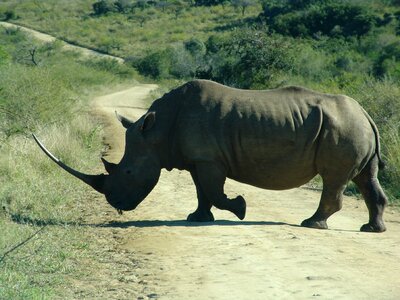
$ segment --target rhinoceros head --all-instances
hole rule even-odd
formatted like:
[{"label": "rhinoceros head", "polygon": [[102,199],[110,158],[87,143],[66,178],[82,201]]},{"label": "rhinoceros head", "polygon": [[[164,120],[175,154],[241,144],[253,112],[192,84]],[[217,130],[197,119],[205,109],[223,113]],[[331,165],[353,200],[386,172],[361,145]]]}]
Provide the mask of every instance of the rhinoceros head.
[{"label": "rhinoceros head", "polygon": [[132,122],[122,116],[116,115],[126,129],[126,143],[125,152],[122,159],[119,164],[111,163],[102,158],[103,164],[108,174],[88,175],[75,170],[62,162],[47,150],[34,134],[33,136],[40,148],[55,162],[61,167],[68,172],[92,187],[97,191],[104,194],[109,204],[120,211],[125,210],[132,210],[136,208],[140,202],[144,200],[154,187],[158,181],[161,170],[160,162],[154,145],[148,142],[145,136],[154,124],[155,120],[155,113],[150,112],[136,122]]}]

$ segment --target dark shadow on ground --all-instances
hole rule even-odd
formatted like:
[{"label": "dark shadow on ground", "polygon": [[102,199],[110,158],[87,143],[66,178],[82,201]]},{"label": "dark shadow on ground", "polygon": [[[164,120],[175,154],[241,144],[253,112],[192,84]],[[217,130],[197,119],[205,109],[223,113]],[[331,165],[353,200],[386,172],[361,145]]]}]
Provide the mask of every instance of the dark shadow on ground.
[{"label": "dark shadow on ground", "polygon": [[120,221],[111,221],[108,223],[86,223],[81,221],[71,222],[53,219],[39,219],[21,215],[22,214],[16,214],[10,213],[9,215],[11,220],[16,223],[24,225],[43,226],[79,226],[105,228],[122,228],[137,227],[141,228],[152,227],[159,227],[163,226],[170,227],[193,227],[216,226],[285,226],[300,227],[299,225],[282,222],[266,221],[242,221],[220,220],[212,222],[189,222],[185,220],[149,220],[127,221],[122,222]]},{"label": "dark shadow on ground", "polygon": [[46,219],[34,218],[17,213],[8,213],[11,220],[12,221],[18,224],[25,225],[40,226],[90,226],[87,224],[82,224],[79,222],[72,222],[59,220],[55,219],[50,219],[52,218]]},{"label": "dark shadow on ground", "polygon": [[115,222],[111,222],[107,224],[99,225],[99,227],[125,228],[130,227],[138,227],[142,228],[147,227],[158,227],[162,226],[173,227],[189,227],[212,226],[274,226],[278,225],[280,226],[285,225],[299,227],[299,225],[290,224],[282,222],[262,221],[237,221],[223,220],[219,220],[212,222],[189,222],[185,220],[141,220],[139,221]]}]

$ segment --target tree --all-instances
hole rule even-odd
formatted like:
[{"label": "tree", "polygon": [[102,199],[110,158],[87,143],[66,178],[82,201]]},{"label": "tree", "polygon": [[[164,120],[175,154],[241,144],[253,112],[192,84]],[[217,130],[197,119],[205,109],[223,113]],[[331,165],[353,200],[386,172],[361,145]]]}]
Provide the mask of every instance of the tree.
[{"label": "tree", "polygon": [[119,13],[126,13],[131,12],[134,6],[131,0],[117,0],[114,4],[114,5],[116,9]]},{"label": "tree", "polygon": [[212,79],[229,84],[244,88],[249,88],[257,86],[264,86],[270,83],[274,75],[280,72],[290,72],[295,66],[294,60],[297,46],[288,39],[277,35],[272,36],[266,33],[265,30],[242,29],[233,34],[231,38],[219,45],[219,49],[216,53],[211,55],[213,68],[212,75]]},{"label": "tree", "polygon": [[170,7],[173,11],[175,15],[175,19],[177,20],[180,15],[182,14],[185,9],[187,4],[185,3],[181,0],[174,0],[173,2],[172,0]]},{"label": "tree", "polygon": [[4,21],[13,20],[11,19],[16,19],[17,17],[14,10],[7,10],[3,12],[0,12],[0,19]]},{"label": "tree", "polygon": [[171,4],[170,2],[166,1],[159,1],[156,3],[156,7],[160,8],[163,11],[161,12],[165,12],[165,9],[169,7]]},{"label": "tree", "polygon": [[242,16],[246,15],[245,14],[245,12],[248,7],[256,5],[256,4],[255,0],[232,0],[231,3],[233,7],[237,9],[240,8],[241,8]]},{"label": "tree", "polygon": [[164,51],[154,52],[149,54],[144,57],[133,62],[133,66],[142,74],[146,76],[149,76],[156,79],[159,78],[166,78],[169,73],[170,64],[170,60],[165,50]]},{"label": "tree", "polygon": [[374,68],[375,75],[379,77],[390,76],[393,78],[400,79],[400,41],[396,41],[389,44],[382,49],[380,55],[375,63]]},{"label": "tree", "polygon": [[106,0],[101,0],[99,1],[94,3],[92,6],[94,13],[94,15],[98,16],[103,15],[116,10],[115,6],[113,2]]}]

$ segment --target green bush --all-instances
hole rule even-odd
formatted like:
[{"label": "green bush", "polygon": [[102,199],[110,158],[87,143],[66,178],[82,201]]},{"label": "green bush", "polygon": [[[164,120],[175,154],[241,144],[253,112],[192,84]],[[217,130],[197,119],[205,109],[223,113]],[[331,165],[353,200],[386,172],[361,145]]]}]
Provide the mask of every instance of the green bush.
[{"label": "green bush", "polygon": [[[223,82],[227,81],[231,84],[244,88],[270,86],[274,76],[281,72],[289,72],[293,71],[295,55],[297,47],[291,40],[277,35],[269,35],[265,30],[257,30],[248,29],[237,31],[221,45],[222,53],[214,58],[211,64],[213,67],[212,75],[215,80]],[[223,59],[224,55],[227,58]]]},{"label": "green bush", "polygon": [[162,51],[160,52],[154,52],[142,58],[133,61],[133,65],[142,75],[151,77],[156,79],[159,78],[163,78],[168,77],[169,71],[170,59],[167,55],[167,51]]},{"label": "green bush", "polygon": [[291,3],[288,7],[280,6],[272,6],[264,5],[263,17],[267,19],[268,24],[270,24],[271,29],[279,33],[296,37],[301,36],[313,36],[320,33],[331,36],[362,36],[369,32],[373,27],[378,16],[371,12],[370,8],[342,1],[337,2],[329,1],[296,1]]},{"label": "green bush", "polygon": [[227,1],[225,0],[194,0],[196,6],[213,6],[222,4]]},{"label": "green bush", "polygon": [[15,11],[13,10],[7,9],[9,10],[2,11],[4,12],[0,11],[0,20],[5,21],[13,20],[17,18]]},{"label": "green bush", "polygon": [[376,76],[381,77],[389,76],[390,77],[397,80],[400,80],[400,41],[396,41],[384,47],[383,48],[374,66],[374,71]]},{"label": "green bush", "polygon": [[108,13],[113,12],[117,9],[116,8],[113,1],[108,0],[101,0],[92,4],[92,6],[95,17],[96,16],[104,15]]}]

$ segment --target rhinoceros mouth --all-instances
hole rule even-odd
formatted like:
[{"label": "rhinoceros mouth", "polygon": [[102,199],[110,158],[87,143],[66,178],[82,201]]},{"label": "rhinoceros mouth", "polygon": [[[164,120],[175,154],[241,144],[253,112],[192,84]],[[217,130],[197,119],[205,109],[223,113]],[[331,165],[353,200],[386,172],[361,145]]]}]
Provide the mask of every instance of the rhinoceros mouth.
[{"label": "rhinoceros mouth", "polygon": [[112,199],[106,197],[108,203],[114,208],[115,208],[120,216],[123,212],[124,211],[131,211],[135,209],[141,201],[140,200],[138,204],[137,202],[131,203],[125,203],[120,201],[116,201]]}]

